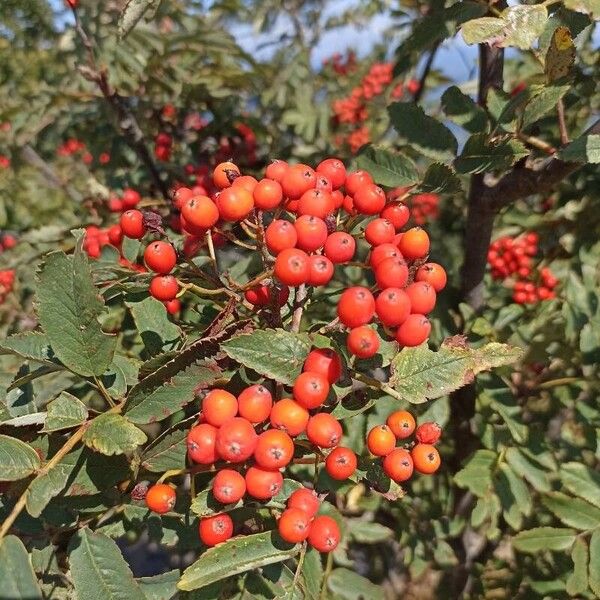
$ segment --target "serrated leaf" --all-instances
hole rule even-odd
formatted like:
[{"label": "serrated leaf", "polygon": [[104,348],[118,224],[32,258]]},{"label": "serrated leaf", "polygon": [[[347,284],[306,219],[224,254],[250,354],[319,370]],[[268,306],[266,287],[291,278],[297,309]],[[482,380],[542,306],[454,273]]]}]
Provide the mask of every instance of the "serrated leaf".
[{"label": "serrated leaf", "polygon": [[137,578],[136,580],[146,599],[147,600],[170,600],[176,597],[177,592],[176,585],[180,575],[179,570],[173,570],[162,574],[148,577]]},{"label": "serrated leaf", "polygon": [[53,253],[48,256],[38,275],[37,295],[38,303],[38,314],[41,325],[58,359],[69,369],[82,376],[101,375],[111,362],[116,345],[116,337],[103,333],[98,320],[105,308],[93,283],[87,258],[79,246],[74,255],[69,257],[62,252]]},{"label": "serrated leaf", "polygon": [[401,153],[395,152],[385,148],[369,145],[360,151],[355,160],[358,169],[363,169],[369,172],[376,184],[390,187],[405,186],[412,185],[418,181],[418,174],[415,165],[411,159]]},{"label": "serrated leaf", "polygon": [[366,578],[353,571],[343,567],[340,567],[333,570],[330,574],[327,580],[327,587],[333,593],[335,598],[339,598],[345,600],[375,600],[382,597],[382,592],[380,587],[374,584]]},{"label": "serrated leaf", "polygon": [[561,464],[559,472],[560,478],[563,485],[566,489],[575,495],[588,501],[600,509],[600,474],[587,467],[583,464],[575,462]]},{"label": "serrated leaf", "polygon": [[78,598],[84,598],[88,600],[145,600],[144,595],[135,580],[116,543],[109,538],[101,534],[93,533],[86,527],[79,530],[72,538],[69,548],[69,559],[71,576]]},{"label": "serrated leaf", "polygon": [[412,403],[420,403],[443,396],[471,382],[478,373],[515,362],[523,354],[519,348],[497,343],[489,343],[477,349],[469,348],[461,338],[449,338],[443,343],[438,351],[433,351],[425,344],[411,348],[405,348],[396,356],[392,362],[389,384],[402,399]]},{"label": "serrated leaf", "polygon": [[119,37],[122,38],[126,37],[129,33],[149,10],[155,11],[158,7],[161,0],[128,0],[128,1],[119,17],[118,28]]},{"label": "serrated leaf", "polygon": [[532,504],[531,495],[527,486],[522,479],[518,477],[510,467],[505,463],[500,464],[500,470],[502,474],[507,480],[507,484],[512,494],[516,501],[516,505],[521,513],[526,516],[530,516],[532,509]]},{"label": "serrated leaf", "polygon": [[[141,458],[143,468],[149,471],[162,473],[168,470],[185,468],[186,452],[187,454],[186,438],[189,431],[190,425],[189,421],[185,421],[185,427],[178,427],[167,433],[151,445],[145,448]],[[196,420],[195,416],[192,420]]]},{"label": "serrated leaf", "polygon": [[26,426],[43,424],[46,420],[47,414],[46,412],[37,412],[35,413],[30,413],[19,416],[2,421],[2,417],[0,415],[0,425],[6,426],[17,427],[22,427]]},{"label": "serrated leaf", "polygon": [[12,534],[0,541],[0,577],[1,587],[0,596],[9,600],[42,600],[42,593],[32,566],[29,554],[20,539]]},{"label": "serrated leaf", "polygon": [[41,462],[39,457],[33,448],[21,440],[4,435],[0,435],[0,481],[16,481],[24,478],[35,472],[40,466]]},{"label": "serrated leaf", "polygon": [[4,339],[0,344],[0,350],[11,353],[26,359],[42,362],[50,361],[54,355],[47,336],[41,332],[26,332],[28,333],[17,334]]},{"label": "serrated leaf", "polygon": [[189,591],[203,587],[227,577],[271,564],[285,561],[299,553],[301,547],[298,543],[294,545],[283,541],[275,531],[260,533],[232,539],[208,550],[201,555],[199,559],[185,570],[178,584],[180,590]]},{"label": "serrated leaf", "polygon": [[492,483],[492,470],[496,463],[498,457],[496,453],[490,450],[480,449],[475,452],[463,469],[457,472],[454,477],[454,483],[460,487],[468,489],[477,497],[481,497],[485,495],[491,487]]},{"label": "serrated leaf", "polygon": [[558,26],[554,31],[551,38],[545,55],[544,68],[547,80],[550,83],[566,77],[570,74],[576,57],[576,50],[570,29],[565,26]]},{"label": "serrated leaf", "polygon": [[317,600],[321,587],[321,583],[323,576],[323,568],[321,560],[321,554],[315,549],[309,547],[306,551],[303,566],[302,573],[306,588],[306,595],[309,600]]},{"label": "serrated leaf", "polygon": [[595,164],[600,163],[600,135],[585,135],[576,139],[570,143],[560,151],[559,155],[563,160],[571,162],[590,163]]},{"label": "serrated leaf", "polygon": [[600,597],[600,530],[595,530],[591,536],[589,544],[589,584],[590,588],[596,595]]},{"label": "serrated leaf", "polygon": [[425,114],[421,107],[411,102],[396,102],[387,107],[392,124],[403,142],[422,154],[435,160],[445,160],[456,156],[458,145],[456,139],[450,130],[438,120]]},{"label": "serrated leaf", "polygon": [[281,329],[266,329],[236,336],[222,343],[222,350],[231,358],[237,362],[267,377],[288,385],[292,385],[299,374],[311,347],[310,340],[307,334],[294,334]]},{"label": "serrated leaf", "polygon": [[487,134],[481,133],[471,136],[467,141],[460,155],[455,159],[454,164],[457,171],[464,174],[471,173],[480,173],[490,171],[505,170],[512,166],[515,162],[529,154],[527,148],[519,141],[509,138],[489,140]]},{"label": "serrated leaf", "polygon": [[448,166],[437,163],[433,163],[427,169],[421,181],[412,191],[416,193],[458,194],[462,192],[462,186],[460,180],[452,169]]},{"label": "serrated leaf", "polygon": [[175,413],[194,399],[196,390],[200,390],[210,385],[220,376],[221,372],[215,363],[204,362],[197,365],[193,365],[178,373],[161,385],[153,387],[157,380],[148,378],[133,387],[129,394],[123,411],[132,422],[138,424],[146,424],[163,420]]},{"label": "serrated leaf", "polygon": [[512,542],[514,547],[519,551],[529,553],[535,553],[543,551],[562,551],[570,549],[576,538],[576,531],[566,528],[542,527],[538,527],[532,529],[520,532],[514,537]]},{"label": "serrated leaf", "polygon": [[95,418],[85,432],[82,441],[90,448],[105,455],[109,456],[117,454],[125,454],[134,450],[140,445],[146,442],[147,438],[146,434],[123,416],[115,413],[104,413]]},{"label": "serrated leaf", "polygon": [[568,578],[566,584],[566,590],[569,595],[573,596],[577,596],[584,593],[588,587],[588,546],[586,541],[581,538],[577,538],[574,544],[571,552],[571,556],[574,566],[573,571]]},{"label": "serrated leaf", "polygon": [[57,398],[49,403],[47,407],[47,416],[43,430],[44,432],[48,432],[75,427],[81,424],[87,419],[88,411],[86,407],[78,398],[67,392],[63,391]]},{"label": "serrated leaf", "polygon": [[525,128],[532,124],[552,110],[555,110],[558,102],[569,90],[570,86],[565,85],[561,86],[543,86],[527,103],[524,110],[523,117],[522,127]]},{"label": "serrated leaf", "polygon": [[450,86],[442,95],[441,101],[444,112],[450,119],[468,131],[474,133],[487,131],[489,124],[487,116],[484,109],[476,104],[474,100],[469,96],[465,94],[456,86]]},{"label": "serrated leaf", "polygon": [[483,17],[470,20],[463,24],[461,28],[461,33],[466,44],[472,45],[482,43],[503,34],[505,23],[501,18],[493,17]]},{"label": "serrated leaf", "polygon": [[543,497],[542,502],[564,525],[582,530],[590,530],[600,525],[600,509],[596,508],[587,502],[579,498],[574,498],[558,492],[554,492]]}]

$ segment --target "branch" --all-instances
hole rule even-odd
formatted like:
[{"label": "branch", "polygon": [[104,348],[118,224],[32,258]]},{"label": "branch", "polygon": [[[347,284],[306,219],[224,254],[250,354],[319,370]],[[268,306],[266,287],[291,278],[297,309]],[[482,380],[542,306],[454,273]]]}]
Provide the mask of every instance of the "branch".
[{"label": "branch", "polygon": [[307,290],[305,284],[301,284],[296,290],[295,294],[292,321],[290,329],[291,332],[298,333],[300,328],[301,321],[304,307],[307,296]]},{"label": "branch", "polygon": [[419,86],[415,92],[413,96],[413,102],[418,103],[423,95],[425,87],[426,80],[430,72],[438,50],[441,44],[441,41],[437,41],[430,52],[419,81]]}]

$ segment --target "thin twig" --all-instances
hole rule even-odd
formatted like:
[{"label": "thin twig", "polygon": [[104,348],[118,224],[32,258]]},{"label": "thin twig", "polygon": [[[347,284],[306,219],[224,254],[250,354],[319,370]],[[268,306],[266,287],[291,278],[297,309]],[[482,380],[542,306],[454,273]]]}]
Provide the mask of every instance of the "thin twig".
[{"label": "thin twig", "polygon": [[432,66],[441,43],[440,41],[437,41],[430,52],[419,81],[419,87],[415,91],[413,95],[413,102],[418,103],[422,97],[425,89],[425,84],[428,77],[430,73]]},{"label": "thin twig", "polygon": [[558,121],[560,136],[561,143],[563,146],[569,143],[569,136],[566,124],[564,103],[562,98],[560,98],[557,103],[557,107]]},{"label": "thin twig", "polygon": [[294,333],[299,333],[304,307],[306,302],[307,294],[307,289],[305,284],[301,284],[296,290],[294,301],[294,304],[292,320],[290,328],[290,331]]}]

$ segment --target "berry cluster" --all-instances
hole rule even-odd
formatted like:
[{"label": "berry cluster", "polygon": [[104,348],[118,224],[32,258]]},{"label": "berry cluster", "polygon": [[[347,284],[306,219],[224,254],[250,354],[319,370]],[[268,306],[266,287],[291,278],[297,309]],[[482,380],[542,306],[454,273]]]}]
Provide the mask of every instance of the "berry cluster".
[{"label": "berry cluster", "polygon": [[[389,415],[384,425],[377,425],[370,430],[367,436],[367,447],[372,454],[383,458],[383,470],[393,480],[399,483],[404,482],[411,478],[414,470],[422,474],[432,474],[437,471],[441,463],[440,455],[434,445],[439,439],[441,435],[441,428],[437,423],[427,422],[416,427],[415,419],[411,413],[403,410],[393,412]],[[398,440],[406,440],[415,433],[416,443],[402,447],[396,447]]]},{"label": "berry cluster", "polygon": [[0,154],[0,169],[7,169],[9,168],[11,164],[11,160],[8,156]]},{"label": "berry cluster", "polygon": [[[64,157],[76,155],[80,155],[83,163],[90,166],[94,159],[92,154],[87,149],[86,144],[82,141],[75,138],[69,138],[56,149],[57,156]],[[98,162],[103,165],[110,162],[110,154],[106,152],[102,152],[98,157]]]},{"label": "berry cluster", "polygon": [[154,153],[156,158],[161,161],[165,161],[165,162],[170,160],[172,151],[173,139],[171,135],[165,132],[159,132],[156,136],[154,141],[155,143]]},{"label": "berry cluster", "polygon": [[554,291],[558,281],[549,268],[545,267],[538,270],[538,276],[534,278],[534,258],[537,254],[539,237],[535,232],[529,232],[521,236],[516,237],[504,236],[494,241],[490,246],[487,259],[491,267],[492,278],[499,280],[506,280],[510,279],[513,286],[513,302],[520,304],[530,304],[556,297]]},{"label": "berry cluster", "polygon": [[11,269],[7,270],[0,270],[0,303],[3,303],[6,297],[12,290],[15,278],[15,271]]},{"label": "berry cluster", "polygon": [[323,67],[331,67],[336,74],[344,76],[354,72],[357,68],[357,64],[356,55],[354,51],[351,50],[347,52],[346,58],[339,53],[335,53],[329,58],[323,60]]},{"label": "berry cluster", "polygon": [[131,188],[126,188],[121,196],[111,196],[108,201],[108,209],[110,212],[121,213],[125,211],[136,207],[141,200],[141,196],[138,191]]}]

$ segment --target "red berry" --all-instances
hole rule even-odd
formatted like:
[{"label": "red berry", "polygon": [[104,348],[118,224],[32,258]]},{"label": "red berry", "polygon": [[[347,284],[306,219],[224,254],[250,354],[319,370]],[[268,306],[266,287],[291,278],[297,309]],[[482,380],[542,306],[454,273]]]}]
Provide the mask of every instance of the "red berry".
[{"label": "red berry", "polygon": [[393,288],[403,288],[407,284],[409,273],[408,267],[403,258],[395,258],[391,257],[383,260],[379,263],[375,269],[375,277],[377,284],[380,289]]},{"label": "red berry", "polygon": [[346,178],[346,169],[342,161],[336,158],[327,158],[318,164],[316,171],[326,176],[331,183],[333,188],[337,189],[344,185]]},{"label": "red berry", "polygon": [[186,224],[191,224],[194,228],[208,229],[215,225],[219,219],[219,211],[216,204],[207,196],[199,195],[201,196],[193,196],[183,203],[181,210],[182,215],[185,220]]},{"label": "red berry", "polygon": [[326,224],[323,219],[316,216],[304,215],[298,218],[294,224],[294,226],[297,236],[296,246],[306,252],[312,252],[321,248],[327,239],[328,233]]},{"label": "red berry", "polygon": [[410,210],[404,203],[393,203],[387,205],[382,211],[380,215],[383,218],[391,222],[396,231],[400,230],[408,221],[410,217]]},{"label": "red berry", "polygon": [[147,246],[143,256],[147,267],[156,272],[162,274],[167,274],[175,267],[177,260],[175,250],[170,243],[162,241],[156,241]]},{"label": "red berry", "polygon": [[212,489],[213,495],[217,501],[223,504],[233,504],[238,502],[244,495],[246,491],[246,485],[244,477],[238,472],[232,469],[222,469],[216,475],[212,483]]},{"label": "red berry", "polygon": [[324,348],[326,349],[315,349],[310,352],[303,366],[303,370],[321,374],[325,376],[331,385],[337,382],[341,376],[342,365],[339,355],[332,349]]},{"label": "red berry", "polygon": [[252,423],[259,423],[265,421],[269,416],[273,405],[271,392],[265,386],[261,385],[253,385],[241,392],[238,398],[239,415]]},{"label": "red berry", "polygon": [[346,326],[352,328],[367,324],[373,317],[375,310],[375,301],[372,294],[367,288],[357,286],[346,289],[342,294],[339,300],[337,308],[337,312],[341,322]]},{"label": "red berry", "polygon": [[354,256],[356,248],[356,243],[353,237],[349,234],[345,232],[334,232],[327,237],[324,246],[324,253],[332,262],[338,264],[350,261]]},{"label": "red berry", "polygon": [[149,290],[151,295],[155,298],[161,301],[168,301],[174,299],[180,289],[176,278],[171,275],[159,275],[154,277],[151,281]]},{"label": "red berry", "polygon": [[293,456],[294,450],[294,443],[291,437],[284,431],[277,429],[269,429],[260,434],[254,452],[254,457],[258,466],[265,469],[278,469],[284,467],[289,464]]},{"label": "red berry", "polygon": [[236,397],[225,390],[219,389],[213,389],[205,396],[202,402],[202,412],[207,422],[215,427],[219,427],[237,415],[238,411],[238,403]]},{"label": "red berry", "polygon": [[398,248],[393,244],[384,243],[373,248],[369,257],[369,263],[374,270],[386,259],[391,258],[402,259],[402,256]]},{"label": "red berry", "polygon": [[233,535],[233,522],[231,518],[228,514],[221,514],[210,517],[202,518],[199,524],[199,533],[201,541],[207,546],[213,546],[226,541]]},{"label": "red berry", "polygon": [[345,186],[346,192],[352,196],[361,188],[373,183],[371,176],[365,171],[360,170],[355,172],[348,174],[345,181]]},{"label": "red berry", "polygon": [[379,349],[380,341],[378,336],[374,329],[366,325],[365,325],[354,328],[350,331],[347,337],[347,346],[350,353],[360,358],[364,359],[369,358],[375,355]]},{"label": "red berry", "polygon": [[293,400],[288,398],[284,398],[273,405],[270,416],[270,423],[274,428],[283,430],[293,437],[298,435],[305,431],[309,418],[309,414],[306,408],[303,407]]},{"label": "red berry", "polygon": [[406,287],[406,293],[410,300],[412,313],[427,314],[432,311],[435,306],[436,300],[436,293],[433,287],[429,283],[423,282],[416,282]]},{"label": "red berry", "polygon": [[356,455],[351,449],[344,447],[338,447],[333,449],[327,457],[325,464],[326,471],[333,479],[340,480],[344,480],[353,475],[357,467],[357,459]]},{"label": "red berry", "polygon": [[145,502],[149,509],[158,514],[163,514],[168,512],[173,509],[176,501],[176,493],[174,489],[168,485],[160,483],[150,487],[147,492],[145,498]]},{"label": "red berry", "polygon": [[330,193],[323,190],[309,189],[300,197],[297,210],[298,214],[303,215],[308,215],[318,217],[322,219],[326,218],[334,209],[334,203]]},{"label": "red berry", "polygon": [[431,325],[428,319],[424,315],[418,314],[411,314],[399,327],[396,334],[396,339],[400,345],[408,347],[417,346],[426,341],[431,331]]},{"label": "red berry", "polygon": [[279,182],[271,179],[263,179],[259,181],[254,189],[253,194],[254,202],[256,207],[262,210],[271,210],[279,206],[283,198],[282,188]]},{"label": "red berry", "polygon": [[201,464],[213,464],[217,458],[215,443],[216,445],[217,428],[207,423],[202,423],[191,428],[188,434],[186,443],[189,457],[193,462]]},{"label": "red berry", "polygon": [[439,439],[441,435],[441,427],[437,423],[433,422],[427,422],[418,426],[415,433],[415,436],[418,442],[424,444],[435,444]]},{"label": "red berry", "polygon": [[140,201],[141,197],[139,193],[135,190],[130,188],[126,188],[123,193],[122,198],[123,206],[126,210],[134,208]]},{"label": "red berry", "polygon": [[437,293],[444,289],[447,283],[447,276],[443,267],[436,263],[431,262],[423,265],[418,269],[415,277],[415,281],[421,282],[421,281],[429,283]]},{"label": "red berry", "polygon": [[290,248],[279,253],[276,259],[274,267],[274,274],[280,281],[286,285],[294,287],[307,282],[310,276],[310,264],[308,255],[302,250]]},{"label": "red berry", "polygon": [[401,325],[409,316],[411,309],[410,299],[404,290],[396,287],[391,287],[383,290],[377,297],[375,303],[375,309],[378,317],[382,324],[391,327]]},{"label": "red berry", "polygon": [[278,494],[283,485],[283,475],[277,470],[270,470],[253,466],[248,469],[245,477],[247,493],[254,498],[261,500],[267,500]]},{"label": "red berry", "polygon": [[334,266],[331,260],[325,256],[317,255],[311,255],[309,258],[309,267],[310,271],[309,278],[307,283],[312,286],[324,286],[332,279],[334,272]]},{"label": "red berry", "polygon": [[408,480],[412,475],[414,467],[413,466],[413,461],[409,452],[403,448],[397,448],[384,457],[383,463],[383,468],[385,473],[394,481],[400,483]]},{"label": "red berry", "polygon": [[234,417],[222,425],[217,432],[216,443],[216,449],[219,456],[225,460],[236,463],[243,462],[252,456],[257,444],[258,437],[251,423],[247,420],[241,417]]},{"label": "red berry", "polygon": [[380,187],[373,184],[359,187],[353,195],[354,207],[360,214],[373,215],[380,213],[384,208],[386,199],[385,193]]},{"label": "red berry", "polygon": [[315,491],[304,487],[296,490],[291,494],[287,502],[288,508],[297,508],[306,512],[311,520],[317,513],[320,506],[320,501]]},{"label": "red berry", "polygon": [[322,405],[326,399],[329,392],[330,386],[328,380],[324,375],[317,373],[305,371],[297,377],[293,387],[293,393],[295,401],[306,409],[313,409]]},{"label": "red berry", "polygon": [[265,176],[270,179],[276,181],[280,183],[289,167],[288,163],[281,160],[275,159],[268,165],[265,172]]},{"label": "red berry", "polygon": [[370,222],[365,229],[365,238],[370,245],[375,246],[385,243],[392,243],[395,236],[395,230],[393,224],[385,218],[377,218]]},{"label": "red berry", "polygon": [[318,413],[309,418],[306,430],[307,437],[311,443],[322,448],[330,448],[336,446],[340,441],[343,433],[341,425],[333,416],[328,413]]},{"label": "red berry", "polygon": [[124,236],[134,239],[141,239],[145,233],[145,229],[143,215],[139,210],[128,210],[121,215],[120,222],[121,229]]},{"label": "red berry", "polygon": [[336,521],[331,517],[324,515],[320,515],[313,520],[308,537],[308,541],[314,548],[320,552],[332,552],[337,546],[341,538],[340,531]]},{"label": "red berry", "polygon": [[311,519],[307,513],[298,508],[287,508],[281,515],[278,521],[278,532],[284,541],[295,544],[302,542],[308,537],[311,526]]}]

